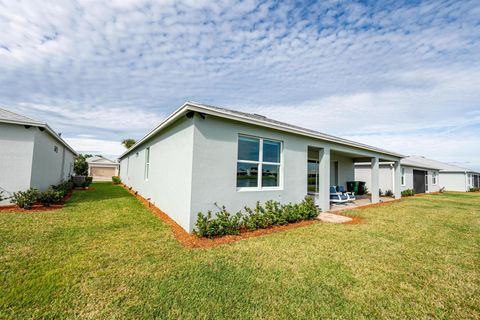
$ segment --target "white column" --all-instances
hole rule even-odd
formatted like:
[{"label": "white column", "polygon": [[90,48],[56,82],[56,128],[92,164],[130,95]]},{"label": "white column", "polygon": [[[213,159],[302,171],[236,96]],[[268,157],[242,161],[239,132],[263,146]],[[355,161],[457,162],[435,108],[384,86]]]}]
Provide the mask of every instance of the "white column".
[{"label": "white column", "polygon": [[330,198],[329,194],[330,182],[330,148],[327,147],[319,150],[319,156],[319,203],[321,211],[325,212],[330,210]]},{"label": "white column", "polygon": [[394,164],[394,195],[396,199],[400,199],[401,197],[401,168],[400,161],[395,161]]},{"label": "white column", "polygon": [[371,202],[374,203],[378,203],[379,201],[379,158],[377,157],[372,157],[371,162]]}]

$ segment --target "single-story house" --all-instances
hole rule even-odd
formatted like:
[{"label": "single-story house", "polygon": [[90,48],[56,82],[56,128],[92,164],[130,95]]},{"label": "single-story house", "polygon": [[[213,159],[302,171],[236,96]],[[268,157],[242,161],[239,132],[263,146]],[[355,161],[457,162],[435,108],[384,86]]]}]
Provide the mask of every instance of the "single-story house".
[{"label": "single-story house", "polygon": [[[395,196],[400,198],[400,160],[403,156],[397,153],[270,119],[265,116],[237,111],[191,102],[187,102],[120,156],[120,176],[122,181],[167,214],[187,231],[193,231],[198,213],[216,209],[216,204],[225,206],[231,213],[241,210],[246,206],[254,207],[257,201],[275,200],[283,203],[298,203],[310,192],[321,210],[330,211],[330,185],[344,185],[354,179],[354,163],[369,161],[372,167],[371,190],[379,189],[379,161],[391,161],[397,173],[395,180],[397,186]],[[371,202],[379,202],[378,191],[372,194]]]},{"label": "single-story house", "polygon": [[119,167],[119,163],[102,156],[95,156],[93,157],[87,157],[86,161],[88,165],[88,176],[92,176],[94,181],[110,181],[113,176],[118,176]]},{"label": "single-story house", "polygon": [[[0,191],[4,191],[4,196],[10,196],[13,192],[26,190],[32,187],[42,191],[53,185],[59,184],[70,177],[73,173],[74,158],[78,154],[47,124],[13,112],[0,108]],[[1,203],[8,204],[8,200]]]},{"label": "single-story house", "polygon": [[422,157],[414,157],[415,161],[439,168],[439,175],[440,187],[444,187],[446,191],[455,191],[466,192],[470,190],[470,188],[476,187],[480,187],[480,172],[466,168]]},{"label": "single-story house", "polygon": [[[438,192],[441,187],[439,180],[440,169],[436,165],[425,163],[414,156],[404,158],[400,161],[401,165],[401,190],[411,189],[415,190],[415,193],[423,193]],[[394,182],[394,166],[392,162],[385,162],[380,163],[379,182],[380,189],[383,193],[389,190],[394,191],[395,187]],[[366,181],[366,187],[370,190],[371,181],[370,180],[371,172],[370,163],[355,163],[355,181]]]}]

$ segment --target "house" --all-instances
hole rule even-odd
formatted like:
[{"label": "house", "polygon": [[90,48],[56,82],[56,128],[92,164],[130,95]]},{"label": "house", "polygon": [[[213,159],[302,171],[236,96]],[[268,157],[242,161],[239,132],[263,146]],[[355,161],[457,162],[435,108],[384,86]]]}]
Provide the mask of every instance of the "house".
[{"label": "house", "polygon": [[[32,187],[42,191],[53,185],[59,184],[70,177],[73,172],[74,157],[78,154],[47,124],[4,109],[0,109],[0,191],[4,191],[4,196],[10,196],[13,192],[26,190]],[[3,204],[9,204],[4,199]]]},{"label": "house", "polygon": [[475,171],[470,169],[426,158],[416,156],[418,157],[414,157],[415,161],[423,163],[440,168],[439,175],[439,179],[441,187],[444,187],[448,191],[456,191],[465,192],[471,190],[469,188],[480,187],[480,172]]},{"label": "house", "polygon": [[[354,180],[354,162],[370,161],[372,169],[371,190],[379,189],[379,161],[392,161],[397,173],[395,182],[397,186],[395,196],[400,198],[400,160],[403,156],[396,153],[270,119],[262,115],[246,113],[192,102],[187,102],[120,156],[120,177],[125,184],[138,192],[167,214],[188,232],[194,228],[198,213],[216,209],[216,204],[225,206],[231,213],[241,210],[246,206],[255,206],[257,201],[275,200],[283,203],[300,202],[310,190],[322,211],[330,210],[329,186],[334,185],[346,185],[346,181]],[[371,202],[379,202],[378,192],[373,192]],[[313,172],[313,180],[307,177]]]},{"label": "house", "polygon": [[[441,186],[439,182],[439,176],[440,170],[437,165],[422,162],[415,157],[411,156],[404,158],[400,161],[401,165],[400,176],[401,174],[401,191],[408,189],[413,189],[417,193],[424,193],[437,192],[440,190]],[[383,193],[389,190],[394,191],[394,167],[392,162],[385,162],[380,163],[379,180],[379,186]],[[371,171],[369,163],[355,163],[355,181],[366,181],[366,186],[370,191],[371,180],[370,182]]]},{"label": "house", "polygon": [[[475,187],[480,187],[480,173],[464,168],[419,156],[410,156],[401,160],[401,185],[402,191],[406,189],[414,189],[416,193],[422,193],[437,192],[444,187],[446,191],[458,191],[465,192]],[[391,168],[392,163],[380,163],[380,189],[384,191],[391,190],[393,175]],[[370,183],[370,169],[368,163],[355,163],[355,179],[366,182],[367,188]]]},{"label": "house", "polygon": [[94,181],[111,181],[112,176],[117,176],[119,168],[119,163],[102,156],[93,156],[95,157],[90,157],[86,159],[88,166],[88,176],[92,176]]}]

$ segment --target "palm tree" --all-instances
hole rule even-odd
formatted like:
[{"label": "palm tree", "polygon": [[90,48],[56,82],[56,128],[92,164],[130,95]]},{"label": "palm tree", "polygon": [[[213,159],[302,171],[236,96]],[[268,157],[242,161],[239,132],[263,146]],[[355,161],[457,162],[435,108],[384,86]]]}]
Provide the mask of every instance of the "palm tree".
[{"label": "palm tree", "polygon": [[128,149],[136,143],[136,140],[134,139],[124,139],[121,143]]}]

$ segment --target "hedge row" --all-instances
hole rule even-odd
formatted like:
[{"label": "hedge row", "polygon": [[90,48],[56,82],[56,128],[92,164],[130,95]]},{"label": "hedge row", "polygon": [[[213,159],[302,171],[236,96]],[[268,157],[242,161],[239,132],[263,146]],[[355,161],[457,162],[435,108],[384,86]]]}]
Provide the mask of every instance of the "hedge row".
[{"label": "hedge row", "polygon": [[266,202],[263,206],[258,201],[255,208],[245,207],[245,215],[240,211],[233,214],[227,211],[225,206],[219,207],[219,211],[213,215],[211,210],[204,214],[199,212],[194,233],[198,236],[212,238],[217,236],[232,235],[238,234],[243,230],[251,231],[262,228],[278,225],[283,225],[304,220],[312,219],[319,215],[313,200],[311,197],[306,197],[301,203],[295,204],[285,204],[283,205],[278,202],[271,200]]},{"label": "hedge row", "polygon": [[49,187],[45,192],[39,192],[37,189],[31,188],[25,191],[14,192],[11,198],[10,202],[15,204],[21,208],[25,209],[29,209],[38,201],[43,205],[48,207],[49,206],[56,203],[60,203],[63,199],[73,187],[73,182],[69,180],[59,185]]}]

